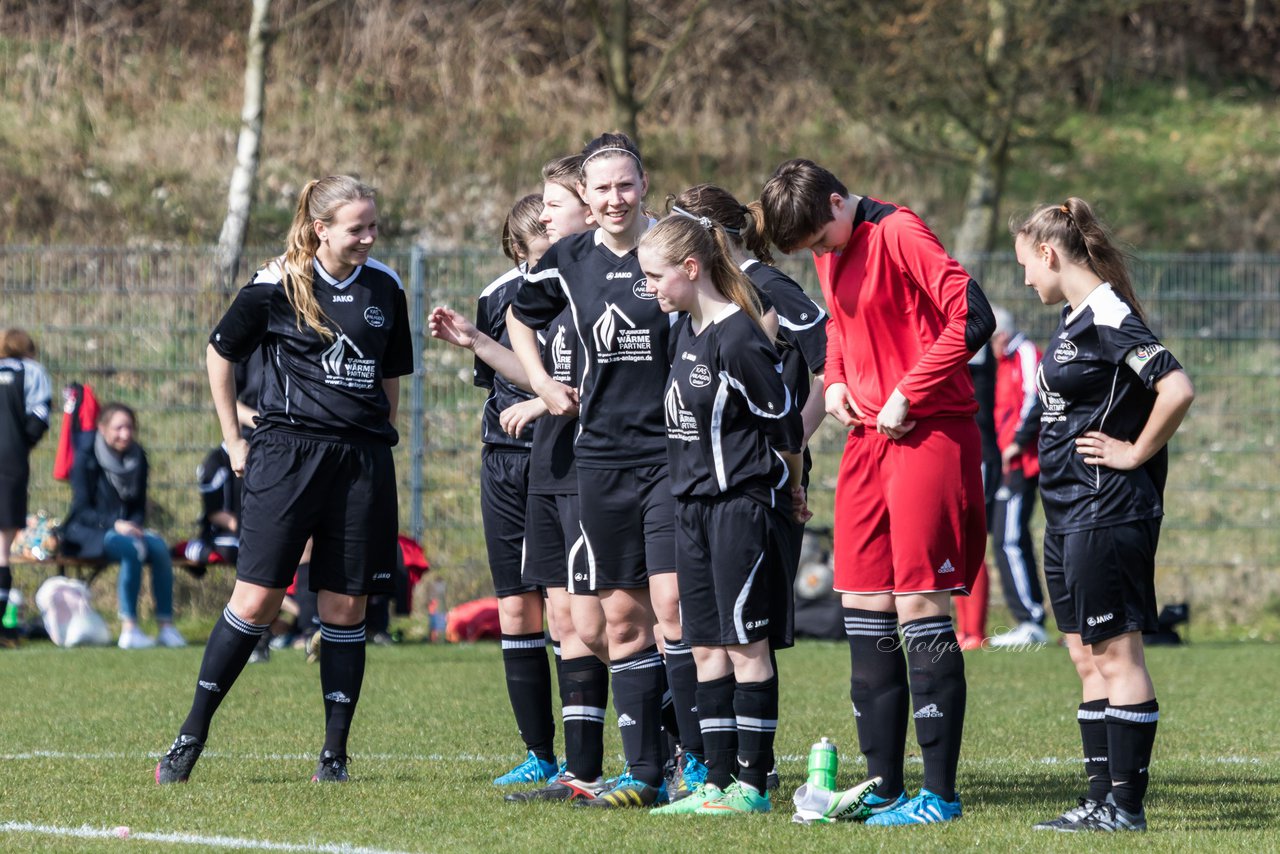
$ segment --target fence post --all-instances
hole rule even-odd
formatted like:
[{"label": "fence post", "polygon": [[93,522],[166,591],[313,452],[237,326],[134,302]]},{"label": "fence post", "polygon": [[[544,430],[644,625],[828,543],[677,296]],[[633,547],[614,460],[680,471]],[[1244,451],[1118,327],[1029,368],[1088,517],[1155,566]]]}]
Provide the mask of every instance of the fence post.
[{"label": "fence post", "polygon": [[425,397],[424,393],[425,371],[423,351],[425,308],[426,271],[425,254],[421,246],[415,244],[412,248],[410,260],[410,289],[409,300],[413,347],[414,369],[410,403],[410,442],[411,536],[420,544],[424,542],[424,468],[426,456],[425,417]]}]

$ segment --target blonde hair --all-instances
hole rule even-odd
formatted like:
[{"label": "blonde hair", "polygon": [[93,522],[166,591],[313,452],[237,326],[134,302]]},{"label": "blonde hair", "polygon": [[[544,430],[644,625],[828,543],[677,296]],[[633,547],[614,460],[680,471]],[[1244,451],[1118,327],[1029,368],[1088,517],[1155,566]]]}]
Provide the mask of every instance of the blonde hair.
[{"label": "blonde hair", "polygon": [[762,307],[755,287],[734,262],[725,230],[707,217],[696,219],[683,215],[670,215],[661,220],[642,236],[639,245],[655,252],[669,264],[676,265],[691,257],[697,259],[708,272],[711,281],[718,292],[737,305],[762,326]]},{"label": "blonde hair", "polygon": [[337,210],[351,202],[375,198],[376,192],[372,187],[350,176],[338,175],[310,181],[301,192],[286,241],[286,249],[283,260],[284,268],[283,285],[288,302],[295,312],[297,327],[301,332],[304,324],[326,341],[333,340],[337,334],[328,326],[328,320],[313,292],[313,263],[321,242],[313,226],[316,221],[331,225]]},{"label": "blonde hair", "polygon": [[1052,242],[1069,261],[1088,268],[1114,289],[1130,306],[1137,316],[1145,321],[1145,316],[1132,285],[1125,254],[1114,243],[1107,229],[1096,216],[1087,202],[1077,197],[1071,197],[1061,204],[1043,205],[1021,223],[1011,222],[1011,231],[1015,237],[1026,237],[1034,243]]}]

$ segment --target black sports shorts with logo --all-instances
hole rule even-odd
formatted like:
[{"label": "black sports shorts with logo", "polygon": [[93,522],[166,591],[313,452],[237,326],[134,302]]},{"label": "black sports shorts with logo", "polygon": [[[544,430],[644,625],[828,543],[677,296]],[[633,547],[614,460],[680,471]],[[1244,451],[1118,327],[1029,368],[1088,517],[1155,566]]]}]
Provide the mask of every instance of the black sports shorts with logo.
[{"label": "black sports shorts with logo", "polygon": [[1044,560],[1046,584],[1059,631],[1080,634],[1083,643],[1091,644],[1133,631],[1155,631],[1158,627],[1154,575],[1161,520],[1157,518],[1064,534],[1046,534],[1044,540]]},{"label": "black sports shorts with logo", "polygon": [[269,588],[286,588],[291,584],[307,539],[314,536],[309,585],[312,591],[326,590],[351,596],[394,592],[393,576],[397,560],[398,511],[395,474],[391,446],[380,442],[360,443],[306,437],[277,430],[258,430],[253,436],[245,469],[237,579]]},{"label": "black sports shorts with logo", "polygon": [[589,591],[646,588],[650,576],[675,572],[674,519],[676,501],[670,490],[669,470],[666,464],[639,466],[626,469],[594,469],[585,467],[579,459],[578,471],[581,520],[585,541]]},{"label": "black sports shorts with logo", "polygon": [[781,513],[743,495],[723,495],[711,498],[684,498],[678,503],[675,539],[683,642],[697,646],[743,645],[769,639],[775,649],[793,645],[792,590],[784,566],[789,557],[789,540],[779,530],[789,522]]},{"label": "black sports shorts with logo", "polygon": [[538,587],[522,578],[526,537],[526,520],[530,457],[528,450],[498,450],[486,445],[482,453],[480,487],[481,511],[490,569],[496,596],[505,597],[536,591]]},{"label": "black sports shorts with logo", "polygon": [[587,589],[588,580],[585,543],[580,524],[579,496],[575,494],[529,494],[526,517],[523,579],[525,583],[547,588],[567,589],[571,592],[595,594]]}]

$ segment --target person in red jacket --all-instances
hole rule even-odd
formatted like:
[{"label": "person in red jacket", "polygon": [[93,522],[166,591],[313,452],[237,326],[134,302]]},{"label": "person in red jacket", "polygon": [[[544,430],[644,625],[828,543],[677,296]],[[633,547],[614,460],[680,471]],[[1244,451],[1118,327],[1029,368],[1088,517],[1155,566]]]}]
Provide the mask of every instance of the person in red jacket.
[{"label": "person in red jacket", "polygon": [[1036,373],[1041,354],[1035,344],[1014,325],[1012,315],[1003,307],[994,307],[996,325],[991,344],[997,356],[994,419],[1002,462],[1001,481],[994,500],[991,525],[994,550],[1005,601],[1017,625],[1009,631],[997,634],[988,644],[994,648],[1010,648],[1046,642],[1044,601],[1039,579],[1030,526],[1039,486],[1039,465],[1037,442],[1041,409],[1036,387]]},{"label": "person in red jacket", "polygon": [[[783,251],[811,250],[830,316],[825,377],[827,410],[849,431],[837,482],[834,525],[835,589],[841,591],[852,662],[851,690],[861,748],[868,762],[868,776],[883,779],[868,801],[871,825],[912,825],[960,818],[961,806],[955,787],[966,697],[963,659],[949,613],[952,594],[966,594],[984,559],[986,534],[977,407],[966,363],[989,338],[995,321],[982,290],[912,210],[850,193],[834,174],[806,159],[782,163],[763,189],[759,204],[769,239]],[[902,769],[910,707],[924,764],[924,784],[918,797],[906,800]],[[897,642],[900,621],[904,644]]]}]

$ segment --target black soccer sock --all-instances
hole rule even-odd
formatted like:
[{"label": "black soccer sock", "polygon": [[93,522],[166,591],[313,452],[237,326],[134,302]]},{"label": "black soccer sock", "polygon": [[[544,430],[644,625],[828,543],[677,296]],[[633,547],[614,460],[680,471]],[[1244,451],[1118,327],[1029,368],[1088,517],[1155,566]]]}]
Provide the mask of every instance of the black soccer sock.
[{"label": "black soccer sock", "polygon": [[588,782],[598,780],[602,775],[604,722],[608,690],[608,667],[593,654],[583,657],[565,660],[561,664],[561,694],[566,764],[567,770],[580,780]]},{"label": "black soccer sock", "polygon": [[665,674],[663,660],[655,644],[638,653],[611,663],[613,695],[624,753],[632,777],[651,786],[658,786],[661,781],[665,753],[660,715]]},{"label": "black soccer sock", "polygon": [[851,696],[861,752],[866,757],[868,777],[880,776],[883,780],[874,793],[881,797],[892,798],[904,792],[903,768],[910,699],[906,661],[897,637],[897,618],[895,613],[844,608],[844,623],[851,656]]},{"label": "black soccer sock", "polygon": [[1078,708],[1077,716],[1084,756],[1084,762],[1088,783],[1087,799],[1102,802],[1111,791],[1111,779],[1108,755],[1108,729],[1105,718],[1105,711],[1109,701],[1105,699],[1082,702]]},{"label": "black soccer sock", "polygon": [[554,747],[555,725],[552,706],[550,666],[547,658],[545,633],[539,632],[520,635],[501,634],[502,654],[508,692],[518,728],[527,749],[543,761],[555,762]]},{"label": "black soccer sock", "polygon": [[734,692],[734,710],[738,732],[737,779],[762,793],[766,790],[766,776],[774,767],[774,746],[779,704],[779,683],[776,675],[763,682],[737,683]]},{"label": "black soccer sock", "polygon": [[227,606],[209,635],[199,672],[196,690],[189,714],[179,730],[180,734],[190,735],[202,742],[206,741],[211,720],[221,702],[242,671],[261,636],[265,633],[267,626],[252,624],[240,618]]},{"label": "black soccer sock", "polygon": [[696,668],[691,647],[679,640],[664,639],[665,661],[668,685],[673,698],[678,740],[684,750],[702,758],[704,754],[704,746],[700,729],[696,695],[698,682]]},{"label": "black soccer sock", "polygon": [[1108,706],[1105,711],[1112,795],[1117,806],[1130,813],[1141,813],[1149,778],[1148,771],[1159,715],[1159,706],[1155,698],[1149,701],[1132,705]]},{"label": "black soccer sock", "polygon": [[0,614],[3,614],[8,602],[12,585],[12,574],[10,566],[6,565],[0,565]]},{"label": "black soccer sock", "polygon": [[320,660],[320,680],[325,709],[326,730],[324,749],[345,756],[348,736],[364,678],[366,657],[366,625],[364,621],[346,627],[321,621],[320,628],[323,651]]},{"label": "black soccer sock", "polygon": [[699,681],[696,693],[699,720],[708,771],[707,781],[722,789],[728,786],[737,772],[738,732],[734,705],[736,682],[731,674],[722,678],[709,681]]},{"label": "black soccer sock", "polygon": [[955,785],[962,738],[967,691],[963,659],[950,616],[922,618],[903,623],[903,643],[906,648],[916,734],[924,765],[923,787],[946,801],[955,801]]}]

